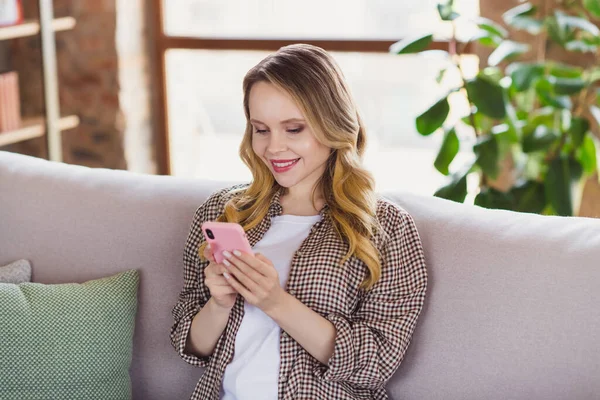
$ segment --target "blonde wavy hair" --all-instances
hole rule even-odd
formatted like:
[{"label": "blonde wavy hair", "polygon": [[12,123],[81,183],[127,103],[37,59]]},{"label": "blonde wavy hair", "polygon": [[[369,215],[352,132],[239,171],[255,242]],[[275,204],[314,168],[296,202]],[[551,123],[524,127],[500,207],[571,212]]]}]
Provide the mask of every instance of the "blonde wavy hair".
[{"label": "blonde wavy hair", "polygon": [[[252,149],[253,128],[250,122],[249,97],[252,86],[258,82],[267,82],[290,95],[302,112],[318,141],[332,149],[323,174],[312,192],[313,206],[315,192],[319,187],[327,202],[333,225],[337,233],[349,246],[348,252],[340,261],[340,266],[353,255],[364,262],[368,268],[369,276],[361,283],[361,288],[370,289],[379,279],[381,274],[380,255],[378,249],[371,240],[377,233],[383,230],[376,217],[377,203],[374,176],[361,165],[366,145],[365,129],[342,72],[333,57],[321,48],[306,44],[293,44],[281,48],[276,52],[269,55],[248,71],[243,81],[244,100],[243,105],[247,121],[244,135],[239,150],[240,157],[252,172],[253,180],[247,188],[231,198],[225,205],[223,213],[217,218],[218,222],[237,222],[247,231],[258,225],[268,212],[273,194],[282,188],[275,180],[270,170]],[[202,259],[206,241],[199,247],[199,254]]]}]

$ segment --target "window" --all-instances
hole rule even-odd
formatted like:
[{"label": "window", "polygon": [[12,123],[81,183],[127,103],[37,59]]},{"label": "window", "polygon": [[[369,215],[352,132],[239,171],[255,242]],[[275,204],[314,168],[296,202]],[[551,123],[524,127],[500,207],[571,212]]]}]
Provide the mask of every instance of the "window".
[{"label": "window", "polygon": [[[396,189],[431,195],[445,178],[434,169],[433,164],[442,135],[424,138],[416,132],[414,119],[448,89],[458,83],[459,76],[447,76],[442,87],[434,80],[443,60],[410,55],[404,56],[390,55],[386,51],[366,53],[364,41],[371,43],[392,42],[425,27],[435,26],[440,39],[447,34],[447,27],[438,20],[434,2],[390,1],[309,1],[301,3],[286,1],[214,1],[170,0],[164,5],[165,31],[170,35],[188,37],[184,43],[193,45],[193,49],[177,48],[165,45],[165,62],[166,110],[168,117],[168,147],[171,175],[233,181],[251,179],[251,173],[238,157],[239,144],[244,131],[245,121],[242,105],[242,80],[248,70],[281,44],[276,41],[274,49],[250,50],[259,39],[261,45],[284,38],[289,42],[311,42],[315,37],[324,38],[335,47],[340,43],[351,50],[354,40],[359,51],[337,51],[326,48],[340,64],[357,102],[367,128],[368,142],[365,165],[375,176],[379,190]],[[476,74],[478,63],[476,56],[468,55],[463,61],[468,74]],[[457,99],[452,102],[452,115],[465,114],[466,106]],[[476,1],[464,0],[460,5],[477,14]],[[208,50],[197,44],[208,38],[213,40]],[[457,165],[467,156],[459,153]],[[231,49],[233,38],[240,49]],[[219,43],[224,43],[223,49],[218,49]]]}]

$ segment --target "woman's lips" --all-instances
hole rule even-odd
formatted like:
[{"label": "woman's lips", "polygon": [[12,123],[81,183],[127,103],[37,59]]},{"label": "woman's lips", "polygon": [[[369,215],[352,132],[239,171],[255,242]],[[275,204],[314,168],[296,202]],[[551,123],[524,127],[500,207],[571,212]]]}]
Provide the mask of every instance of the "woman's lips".
[{"label": "woman's lips", "polygon": [[271,163],[275,172],[280,173],[286,172],[290,170],[297,164],[300,159],[301,158],[298,158],[290,165],[284,167],[280,167],[276,166],[274,162],[272,160]]}]

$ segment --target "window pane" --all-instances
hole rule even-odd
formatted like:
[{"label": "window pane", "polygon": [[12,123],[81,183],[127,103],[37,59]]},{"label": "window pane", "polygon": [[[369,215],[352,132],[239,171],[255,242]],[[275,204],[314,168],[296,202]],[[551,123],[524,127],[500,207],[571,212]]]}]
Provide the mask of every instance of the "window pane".
[{"label": "window pane", "polygon": [[[327,0],[305,0],[301,2],[288,0],[163,0],[164,8],[165,30],[168,35],[177,36],[265,38],[364,39],[381,39],[396,40],[411,34],[426,33],[432,30],[440,37],[449,37],[451,30],[451,24],[441,22],[436,7],[438,0]],[[460,14],[466,17],[473,17],[479,15],[479,0],[455,0]]]},{"label": "window pane", "polygon": [[[346,76],[367,128],[368,148],[365,158],[365,166],[375,174],[379,189],[399,189],[431,195],[443,181],[443,176],[433,168],[433,163],[442,138],[439,132],[428,137],[421,137],[415,130],[415,117],[424,111],[439,97],[460,83],[457,74],[448,72],[442,86],[434,81],[444,61],[411,55],[403,56],[372,53],[344,53],[332,52]],[[243,107],[242,80],[247,71],[269,53],[250,51],[168,50],[167,55],[167,81],[172,173],[179,176],[224,180],[251,180],[251,175],[238,156],[238,149],[245,127]],[[451,98],[453,121],[466,112],[466,106],[459,95]],[[464,69],[470,75],[476,73],[478,60],[474,55],[464,59]],[[460,153],[450,170],[457,170],[468,157]]]}]

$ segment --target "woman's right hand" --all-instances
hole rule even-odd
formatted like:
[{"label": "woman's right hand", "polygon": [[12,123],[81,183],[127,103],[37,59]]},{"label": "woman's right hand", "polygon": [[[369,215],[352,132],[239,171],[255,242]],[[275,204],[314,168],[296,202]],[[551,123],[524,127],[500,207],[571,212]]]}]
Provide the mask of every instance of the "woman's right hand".
[{"label": "woman's right hand", "polygon": [[227,270],[224,265],[216,262],[209,245],[206,245],[204,252],[204,257],[210,261],[209,265],[205,268],[205,283],[208,288],[213,299],[217,306],[228,310],[232,308],[235,303],[238,292],[232,287],[223,275]]}]

